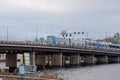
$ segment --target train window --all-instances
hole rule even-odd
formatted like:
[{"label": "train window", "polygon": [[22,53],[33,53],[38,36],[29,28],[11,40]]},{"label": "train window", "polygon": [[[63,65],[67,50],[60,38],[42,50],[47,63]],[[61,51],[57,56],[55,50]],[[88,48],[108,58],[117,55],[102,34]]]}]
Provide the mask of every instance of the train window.
[{"label": "train window", "polygon": [[60,41],[58,41],[59,46],[60,45]]},{"label": "train window", "polygon": [[76,45],[79,47],[80,45],[81,44]]},{"label": "train window", "polygon": [[72,46],[74,46],[74,43],[72,43]]},{"label": "train window", "polygon": [[88,44],[89,45],[91,45],[90,41]]},{"label": "train window", "polygon": [[64,42],[64,47],[66,44],[66,42]]}]

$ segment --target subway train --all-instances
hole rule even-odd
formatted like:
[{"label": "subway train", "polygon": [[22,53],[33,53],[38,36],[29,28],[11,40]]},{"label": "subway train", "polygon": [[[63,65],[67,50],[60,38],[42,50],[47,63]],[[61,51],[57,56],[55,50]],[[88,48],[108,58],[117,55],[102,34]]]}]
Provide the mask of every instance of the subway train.
[{"label": "subway train", "polygon": [[110,42],[108,43],[109,42],[104,42],[92,40],[82,39],[76,40],[68,38],[61,38],[53,36],[47,36],[47,42],[46,40],[47,43],[45,44],[54,46],[58,45],[59,46],[64,46],[69,47],[67,46],[74,47],[79,47],[77,48],[81,47],[80,48],[95,49],[110,50],[120,51],[120,45],[111,43]]}]

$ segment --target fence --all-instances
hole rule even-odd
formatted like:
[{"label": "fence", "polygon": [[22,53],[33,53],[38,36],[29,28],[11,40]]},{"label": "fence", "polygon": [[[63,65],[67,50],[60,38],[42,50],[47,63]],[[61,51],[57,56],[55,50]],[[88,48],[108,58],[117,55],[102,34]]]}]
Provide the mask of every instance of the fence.
[{"label": "fence", "polygon": [[24,79],[21,77],[23,76],[19,76],[9,75],[0,75],[0,80],[55,80],[57,79],[47,79],[43,78],[31,77],[24,77]]}]

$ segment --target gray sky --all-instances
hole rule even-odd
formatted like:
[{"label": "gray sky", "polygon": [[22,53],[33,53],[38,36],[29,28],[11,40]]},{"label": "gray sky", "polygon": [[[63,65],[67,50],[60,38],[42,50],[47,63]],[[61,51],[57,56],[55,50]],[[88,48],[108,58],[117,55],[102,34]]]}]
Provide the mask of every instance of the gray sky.
[{"label": "gray sky", "polygon": [[[120,28],[120,0],[0,0],[0,39],[6,39],[6,27],[9,27],[9,40],[17,40],[34,39],[37,33],[36,33],[38,29],[39,37],[46,37],[44,36],[53,34],[57,36],[59,36],[59,34],[61,31],[62,30],[66,30],[69,32],[79,31],[80,32],[84,31],[89,33],[89,37],[91,38],[95,37],[96,38],[100,38],[105,37],[105,33],[106,31],[108,36],[114,35],[112,34],[115,32],[119,32]],[[85,35],[80,35],[80,38],[87,36]]]}]

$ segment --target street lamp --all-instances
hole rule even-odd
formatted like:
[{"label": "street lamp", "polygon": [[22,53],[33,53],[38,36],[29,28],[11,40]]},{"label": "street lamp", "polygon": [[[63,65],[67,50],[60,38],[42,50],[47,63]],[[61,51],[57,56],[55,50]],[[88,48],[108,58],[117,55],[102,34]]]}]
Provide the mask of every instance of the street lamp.
[{"label": "street lamp", "polygon": [[37,28],[36,35],[36,41],[38,41],[38,30]]},{"label": "street lamp", "polygon": [[38,39],[39,35],[39,28],[37,24],[35,24],[36,30],[35,29],[36,34],[35,37],[35,41],[36,41],[40,40]]},{"label": "street lamp", "polygon": [[10,40],[9,39],[9,28],[14,26],[10,25],[12,26],[6,26],[4,25],[2,26],[6,28],[6,41]]},{"label": "street lamp", "polygon": [[7,27],[7,42],[8,40],[8,35],[9,37],[8,32],[9,27]]}]

